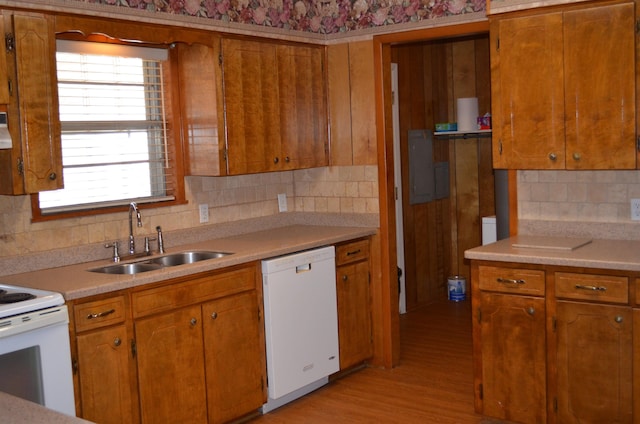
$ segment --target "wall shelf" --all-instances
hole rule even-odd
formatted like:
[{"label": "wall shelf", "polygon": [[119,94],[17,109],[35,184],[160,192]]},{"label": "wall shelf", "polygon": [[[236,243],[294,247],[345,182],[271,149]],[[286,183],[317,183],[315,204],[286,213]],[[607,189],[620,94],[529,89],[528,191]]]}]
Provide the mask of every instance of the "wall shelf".
[{"label": "wall shelf", "polygon": [[434,136],[438,137],[442,137],[465,138],[463,139],[469,138],[473,138],[490,137],[492,131],[490,128],[485,130],[467,131],[443,131],[433,132]]}]

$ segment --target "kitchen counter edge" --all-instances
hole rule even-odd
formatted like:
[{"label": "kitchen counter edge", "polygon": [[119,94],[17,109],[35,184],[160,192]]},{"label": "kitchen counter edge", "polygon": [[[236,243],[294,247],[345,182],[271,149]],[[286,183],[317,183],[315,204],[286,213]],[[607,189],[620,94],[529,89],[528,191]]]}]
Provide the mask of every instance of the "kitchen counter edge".
[{"label": "kitchen counter edge", "polygon": [[[529,247],[514,247],[514,245],[528,244],[534,236],[514,236],[500,241],[466,250],[465,259],[548,265],[564,266],[627,271],[640,271],[640,241],[630,240],[619,240],[593,239],[589,242],[579,247],[571,249]],[[565,242],[567,238],[535,236],[536,241],[542,240],[547,245],[553,245],[555,240]]]}]

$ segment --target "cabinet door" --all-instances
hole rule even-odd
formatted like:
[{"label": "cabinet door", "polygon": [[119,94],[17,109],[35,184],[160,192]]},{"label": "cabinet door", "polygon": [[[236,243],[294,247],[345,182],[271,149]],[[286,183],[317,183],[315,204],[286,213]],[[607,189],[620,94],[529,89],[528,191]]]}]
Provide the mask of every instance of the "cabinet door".
[{"label": "cabinet door", "polygon": [[208,399],[209,423],[214,424],[226,422],[258,409],[266,402],[266,372],[263,325],[255,291],[245,293],[216,300],[203,305],[203,312],[205,339],[206,373],[208,385]]},{"label": "cabinet door", "polygon": [[226,130],[227,170],[229,174],[239,174],[264,172],[278,169],[280,160],[280,133],[278,78],[275,44],[245,40],[224,38],[222,42],[223,70],[223,86]]},{"label": "cabinet door", "polygon": [[194,306],[137,320],[135,324],[135,329],[137,345],[138,379],[140,399],[141,417],[143,423],[207,423],[207,413],[201,311],[201,306]]},{"label": "cabinet door", "polygon": [[481,314],[480,331],[481,342],[483,405],[483,414],[491,417],[524,423],[538,424],[546,422],[546,352],[545,329],[545,302],[543,298],[496,294],[480,292]]},{"label": "cabinet door", "polygon": [[277,47],[279,100],[280,104],[280,127],[282,132],[281,143],[281,169],[301,169],[328,165],[328,131],[324,61],[324,48],[319,47],[283,45]]},{"label": "cabinet door", "polygon": [[337,297],[340,365],[341,371],[372,357],[371,299],[370,295],[368,262],[361,262],[350,265],[345,265],[337,268]]},{"label": "cabinet door", "polygon": [[635,12],[633,3],[625,3],[564,12],[564,34],[565,70],[564,79],[566,98],[566,169],[636,169],[635,134],[635,119],[636,111],[635,88]]},{"label": "cabinet door", "polygon": [[53,28],[46,17],[15,14],[13,18],[15,35],[15,54],[18,89],[18,98],[25,193],[31,193],[62,188],[61,133],[58,110],[58,93],[56,84],[55,39]]},{"label": "cabinet door", "polygon": [[541,169],[563,169],[565,165],[564,98],[562,35],[562,12],[531,16],[501,19],[491,22],[490,35],[493,50],[491,56],[493,147],[494,168]]},{"label": "cabinet door", "polygon": [[632,412],[632,313],[630,307],[559,301],[557,307],[557,363],[558,381],[557,394],[558,414],[557,421],[562,424],[592,422],[624,423],[631,422]]},{"label": "cabinet door", "polygon": [[178,56],[178,61],[181,108],[183,112],[183,137],[187,145],[187,164],[186,171],[187,175],[212,176],[226,175],[226,165],[224,161],[224,138],[219,136],[219,129],[223,127],[222,108],[218,107],[222,95],[219,87],[221,83],[219,63],[219,41],[214,37],[211,45],[199,44],[177,44],[176,49]]},{"label": "cabinet door", "polygon": [[103,424],[129,424],[137,421],[134,411],[133,395],[135,388],[135,380],[133,376],[133,360],[130,347],[130,339],[124,324],[77,336],[78,363],[80,396],[82,405],[82,418]]}]

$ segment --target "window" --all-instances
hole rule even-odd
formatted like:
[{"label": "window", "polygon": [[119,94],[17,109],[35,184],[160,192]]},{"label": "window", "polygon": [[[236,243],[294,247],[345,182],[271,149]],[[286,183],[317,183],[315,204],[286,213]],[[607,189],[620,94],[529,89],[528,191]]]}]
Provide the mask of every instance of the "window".
[{"label": "window", "polygon": [[62,154],[64,189],[39,193],[39,206],[42,215],[125,205],[132,201],[141,203],[175,200],[176,180],[173,147],[169,139],[163,64],[167,63],[167,51],[163,49],[93,42],[58,40],[56,57],[60,116],[62,135]]}]

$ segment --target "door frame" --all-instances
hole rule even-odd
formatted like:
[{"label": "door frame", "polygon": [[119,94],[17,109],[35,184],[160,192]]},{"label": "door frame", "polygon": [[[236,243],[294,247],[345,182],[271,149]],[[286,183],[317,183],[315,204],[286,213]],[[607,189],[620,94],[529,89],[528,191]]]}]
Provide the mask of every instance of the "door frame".
[{"label": "door frame", "polygon": [[373,36],[374,64],[374,82],[376,114],[377,159],[378,167],[380,227],[380,266],[381,280],[388,283],[383,285],[381,295],[382,336],[381,359],[384,367],[391,368],[399,363],[400,353],[399,304],[397,289],[397,264],[394,159],[391,80],[391,45],[393,44],[449,38],[488,33],[489,29],[488,18],[481,21],[427,28],[419,30]]}]

